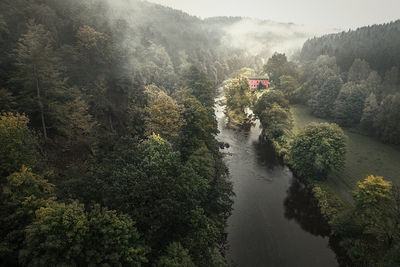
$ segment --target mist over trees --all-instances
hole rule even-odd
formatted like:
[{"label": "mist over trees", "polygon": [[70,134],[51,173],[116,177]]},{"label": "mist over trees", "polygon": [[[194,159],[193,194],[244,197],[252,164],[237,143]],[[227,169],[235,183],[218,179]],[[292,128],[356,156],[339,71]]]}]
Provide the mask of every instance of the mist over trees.
[{"label": "mist over trees", "polygon": [[[264,133],[287,153],[293,125],[288,101],[308,103],[316,115],[329,118],[347,127],[359,126],[389,143],[400,144],[399,111],[400,103],[398,59],[381,53],[397,51],[397,37],[387,37],[398,31],[398,22],[357,31],[310,40],[304,46],[299,64],[289,61],[285,54],[276,54],[266,62],[275,44],[261,48],[252,54],[239,43],[228,44],[238,36],[247,36],[252,46],[258,46],[268,40],[289,43],[293,37],[299,42],[313,35],[294,25],[239,18],[216,18],[203,20],[173,9],[142,1],[82,0],[1,0],[0,5],[0,161],[0,266],[32,266],[55,265],[78,266],[110,265],[145,266],[225,266],[223,250],[226,221],[232,210],[232,186],[216,140],[218,129],[214,111],[215,86],[245,66],[269,73],[276,91],[266,93],[255,106],[255,112],[266,129]],[[245,109],[252,104],[247,78],[239,76],[227,91],[228,101],[240,121],[246,119]],[[369,42],[359,55],[351,46],[351,56],[339,52],[355,38],[363,40],[370,34],[380,34],[385,31],[383,50],[372,50],[378,44]],[[333,169],[340,166],[341,158],[325,164]],[[245,25],[255,25],[253,31],[235,32]],[[289,32],[289,37],[275,33],[283,28]],[[370,228],[363,220],[365,230]]]},{"label": "mist over trees", "polygon": [[242,52],[222,50],[218,37],[210,35],[203,21],[179,11],[140,1],[132,1],[129,5],[123,1],[5,1],[0,2],[0,120],[1,206],[0,265],[57,265],[86,266],[91,265],[168,266],[172,263],[181,263],[187,266],[224,266],[225,262],[221,254],[226,220],[231,211],[233,193],[216,139],[217,127],[213,109],[215,85],[245,64]]},{"label": "mist over trees", "polygon": [[400,43],[400,20],[397,21],[385,24],[368,26],[346,32],[326,35],[322,37],[317,37],[309,40],[304,44],[300,55],[302,60],[316,60],[321,55],[328,55],[336,58],[338,66],[344,71],[348,71],[356,58],[363,59],[370,64],[374,70],[378,71],[382,75],[394,66],[400,68],[400,57],[398,51]]},{"label": "mist over trees", "polygon": [[[398,45],[399,29],[400,21],[390,23],[360,28],[356,30],[328,35],[308,40],[303,46],[298,63],[298,79],[299,85],[287,95],[292,102],[304,103],[311,107],[313,114],[319,117],[329,119],[345,127],[355,128],[359,131],[379,137],[383,142],[395,144],[399,144],[399,137],[397,101],[400,90],[399,61],[397,57],[399,53]],[[268,62],[265,70],[269,73],[279,73],[280,69],[273,66],[273,56]],[[285,93],[285,88],[276,87]],[[288,80],[282,74],[280,78]]]}]

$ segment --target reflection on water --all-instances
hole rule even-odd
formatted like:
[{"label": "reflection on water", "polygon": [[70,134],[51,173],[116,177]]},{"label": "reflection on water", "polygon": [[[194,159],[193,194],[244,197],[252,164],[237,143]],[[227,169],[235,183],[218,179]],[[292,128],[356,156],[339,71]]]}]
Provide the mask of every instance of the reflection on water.
[{"label": "reflection on water", "polygon": [[318,207],[316,199],[313,197],[312,192],[300,182],[298,180],[294,179],[287,191],[287,196],[284,202],[285,210],[285,217],[290,220],[294,220],[300,225],[303,230],[308,232],[316,236],[320,236],[325,237],[330,235],[330,229],[327,223],[321,214]]},{"label": "reflection on water", "polygon": [[258,123],[247,132],[235,131],[226,127],[226,120],[223,106],[216,104],[216,115],[220,132],[217,137],[218,141],[229,143],[230,147],[221,151],[226,154],[225,161],[229,169],[235,195],[232,215],[228,220],[227,234],[228,248],[226,255],[227,259],[231,266],[247,267],[268,266],[288,266],[305,267],[322,266],[338,266],[334,253],[329,247],[328,239],[329,229],[319,213],[315,203],[305,188],[293,176],[290,170],[286,167],[281,165],[274,152],[268,144],[260,142],[259,138],[261,131]]}]

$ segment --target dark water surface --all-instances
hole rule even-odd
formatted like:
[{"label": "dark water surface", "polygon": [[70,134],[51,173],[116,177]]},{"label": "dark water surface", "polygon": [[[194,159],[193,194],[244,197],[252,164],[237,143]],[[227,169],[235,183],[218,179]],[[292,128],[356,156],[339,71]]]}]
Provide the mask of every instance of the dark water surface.
[{"label": "dark water surface", "polygon": [[220,141],[229,143],[230,147],[221,151],[226,154],[225,161],[229,168],[235,194],[232,216],[228,219],[228,250],[226,256],[230,266],[248,267],[269,266],[320,267],[338,266],[334,252],[329,248],[328,239],[329,229],[318,211],[315,201],[301,183],[296,180],[289,169],[279,163],[271,147],[259,141],[260,129],[258,123],[247,132],[240,132],[226,128],[225,123],[224,107],[217,103],[216,112],[220,133],[217,138]]}]

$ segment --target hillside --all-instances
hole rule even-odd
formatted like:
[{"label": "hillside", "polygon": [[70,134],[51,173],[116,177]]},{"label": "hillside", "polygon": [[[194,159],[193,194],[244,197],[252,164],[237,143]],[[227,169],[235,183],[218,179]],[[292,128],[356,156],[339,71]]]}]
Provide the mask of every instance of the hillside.
[{"label": "hillside", "polygon": [[343,71],[348,71],[356,58],[363,59],[368,62],[371,67],[376,70],[382,75],[393,66],[400,67],[400,19],[394,22],[378,25],[368,26],[346,32],[326,35],[311,39],[304,43],[301,53],[301,59],[306,60],[315,60],[318,56],[323,55],[335,56],[338,64]]}]

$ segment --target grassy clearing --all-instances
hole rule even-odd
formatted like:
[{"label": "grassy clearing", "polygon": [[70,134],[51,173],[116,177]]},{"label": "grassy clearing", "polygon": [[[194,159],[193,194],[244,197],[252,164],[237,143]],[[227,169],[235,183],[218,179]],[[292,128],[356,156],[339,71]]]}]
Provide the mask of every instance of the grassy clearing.
[{"label": "grassy clearing", "polygon": [[[351,132],[350,130],[344,129],[347,139],[347,145],[348,149],[346,159],[346,165],[343,171],[331,174],[326,183],[340,191],[345,198],[349,198],[345,191],[349,192],[355,188],[357,181],[365,178],[371,174],[381,176],[385,179],[391,181],[395,184],[400,185],[400,148],[384,144],[374,138]],[[309,123],[314,122],[327,122],[325,120],[318,118],[310,114],[310,110],[306,107],[301,105],[294,105],[291,109],[295,123],[295,130],[299,130],[304,127]]]}]

